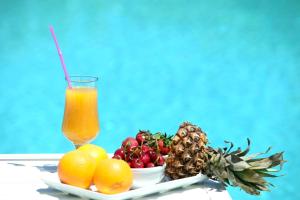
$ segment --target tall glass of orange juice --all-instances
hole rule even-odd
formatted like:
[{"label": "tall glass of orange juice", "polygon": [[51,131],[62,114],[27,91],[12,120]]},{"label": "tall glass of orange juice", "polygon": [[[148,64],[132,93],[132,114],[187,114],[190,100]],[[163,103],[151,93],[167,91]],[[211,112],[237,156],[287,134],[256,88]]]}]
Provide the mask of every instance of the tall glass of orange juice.
[{"label": "tall glass of orange juice", "polygon": [[98,78],[90,76],[70,76],[72,88],[66,88],[66,95],[64,115],[62,127],[62,130],[64,134],[75,146],[77,148],[84,144],[88,143],[94,139],[100,131],[98,115],[97,90],[97,85]]}]

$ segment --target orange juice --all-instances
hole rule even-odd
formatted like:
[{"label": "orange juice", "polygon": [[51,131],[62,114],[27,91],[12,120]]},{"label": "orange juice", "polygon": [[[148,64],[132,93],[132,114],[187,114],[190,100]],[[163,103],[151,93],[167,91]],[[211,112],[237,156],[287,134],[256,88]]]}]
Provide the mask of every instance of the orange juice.
[{"label": "orange juice", "polygon": [[64,135],[76,145],[81,145],[89,142],[94,139],[99,131],[98,111],[97,104],[97,89],[92,87],[73,87],[72,89],[68,88],[66,90],[66,99],[64,115],[63,124],[62,128]]}]

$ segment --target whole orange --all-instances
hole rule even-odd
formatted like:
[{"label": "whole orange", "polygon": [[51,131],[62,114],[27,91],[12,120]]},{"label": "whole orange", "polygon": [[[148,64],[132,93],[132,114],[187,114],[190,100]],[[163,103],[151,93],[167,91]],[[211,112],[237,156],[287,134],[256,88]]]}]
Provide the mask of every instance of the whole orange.
[{"label": "whole orange", "polygon": [[107,159],[108,157],[107,153],[106,153],[105,149],[102,148],[102,147],[92,144],[86,144],[82,146],[77,149],[77,150],[81,151],[85,151],[87,153],[93,158],[97,161],[96,162],[97,164],[100,160],[104,159]]},{"label": "whole orange", "polygon": [[114,194],[124,192],[129,190],[132,184],[133,178],[132,172],[130,167],[129,167],[128,163],[122,160],[114,159],[106,159],[104,160],[100,160],[97,166],[94,176],[94,183],[97,188],[101,193],[110,194]]},{"label": "whole orange", "polygon": [[58,166],[58,175],[61,182],[74,186],[87,189],[88,188],[89,188],[92,182],[94,173],[96,168],[96,163],[94,159],[88,154],[87,153],[82,151],[75,150],[67,153],[60,159]]}]

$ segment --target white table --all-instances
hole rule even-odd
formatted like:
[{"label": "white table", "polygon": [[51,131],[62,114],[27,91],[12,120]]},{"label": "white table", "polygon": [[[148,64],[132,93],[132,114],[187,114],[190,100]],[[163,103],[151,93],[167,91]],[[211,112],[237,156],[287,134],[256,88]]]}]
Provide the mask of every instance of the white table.
[{"label": "white table", "polygon": [[[58,160],[63,154],[0,154],[0,199],[3,200],[25,199],[38,200],[79,200],[80,198],[75,196],[67,195],[59,191],[49,188],[41,181],[40,177],[43,176],[43,173],[56,172],[56,168]],[[196,184],[188,187],[175,190],[162,194],[156,194],[141,198],[141,199],[154,200],[174,200],[179,199],[200,200],[215,200],[219,199],[226,200],[230,200],[231,198],[229,194],[222,185],[210,180],[203,183]]]}]

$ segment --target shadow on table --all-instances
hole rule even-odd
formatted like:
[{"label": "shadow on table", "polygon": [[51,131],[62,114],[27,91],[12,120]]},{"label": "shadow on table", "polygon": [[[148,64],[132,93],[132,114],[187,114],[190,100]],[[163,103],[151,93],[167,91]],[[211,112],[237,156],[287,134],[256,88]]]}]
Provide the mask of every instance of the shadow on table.
[{"label": "shadow on table", "polygon": [[9,162],[6,164],[17,166],[17,167],[26,166],[23,164],[15,163]]},{"label": "shadow on table", "polygon": [[[39,165],[33,166],[31,167],[34,167],[41,171],[42,172],[46,172],[53,173],[57,172],[57,166],[55,165],[51,165],[47,164],[49,165],[44,165],[38,166]],[[10,162],[6,164],[17,166],[15,167],[23,167],[27,165],[16,163]]]},{"label": "shadow on table", "polygon": [[53,173],[57,172],[57,166],[55,165],[44,165],[40,166],[33,166],[35,167],[41,171],[42,172],[46,172]]},{"label": "shadow on table", "polygon": [[57,190],[50,188],[41,188],[43,189],[38,189],[37,192],[38,192],[42,195],[49,195],[56,198],[60,200],[80,200],[81,198],[77,196],[71,194],[67,194]]},{"label": "shadow on table", "polygon": [[224,192],[224,190],[226,190],[224,185],[217,181],[216,181],[209,179],[207,180],[202,183],[194,184],[197,185],[202,185],[203,188],[203,186],[207,187],[207,190],[214,190],[216,192]]}]

